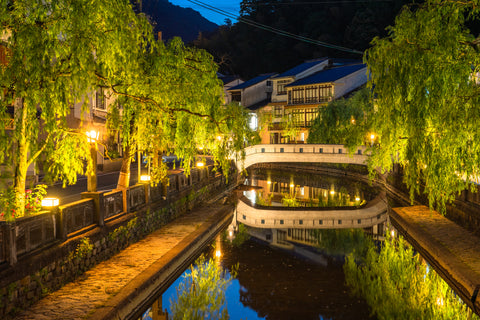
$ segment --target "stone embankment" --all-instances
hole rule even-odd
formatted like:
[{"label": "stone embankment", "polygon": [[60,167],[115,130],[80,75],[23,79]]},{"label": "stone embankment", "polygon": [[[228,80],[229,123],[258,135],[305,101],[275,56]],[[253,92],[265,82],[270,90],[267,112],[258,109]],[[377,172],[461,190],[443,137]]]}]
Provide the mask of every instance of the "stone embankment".
[{"label": "stone embankment", "polygon": [[14,319],[36,320],[75,319],[126,319],[130,316],[140,312],[139,305],[145,300],[152,296],[189,265],[201,249],[212,240],[215,235],[231,221],[234,206],[218,204],[204,206],[182,216],[149,235],[142,240],[129,246],[108,260],[98,264],[86,272],[75,281],[67,284],[60,289],[46,296],[26,310],[19,313]]}]

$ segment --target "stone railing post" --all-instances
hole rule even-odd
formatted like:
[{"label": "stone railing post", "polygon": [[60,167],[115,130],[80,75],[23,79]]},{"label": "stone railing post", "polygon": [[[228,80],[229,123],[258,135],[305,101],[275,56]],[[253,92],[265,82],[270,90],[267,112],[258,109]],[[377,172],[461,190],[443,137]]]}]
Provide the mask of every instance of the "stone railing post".
[{"label": "stone railing post", "polygon": [[6,223],[5,226],[5,234],[7,243],[6,248],[6,256],[8,261],[11,266],[14,266],[17,262],[16,236],[16,225],[13,221],[13,223]]},{"label": "stone railing post", "polygon": [[67,231],[67,222],[64,213],[64,206],[58,206],[54,212],[55,213],[56,227],[56,238],[62,240],[66,240],[68,232]]},{"label": "stone railing post", "polygon": [[145,204],[148,206],[150,204],[151,200],[151,195],[150,197],[151,189],[150,183],[145,183],[144,186],[145,200]]},{"label": "stone railing post", "polygon": [[98,192],[85,192],[81,193],[82,200],[88,198],[93,199],[94,203],[95,217],[95,221],[100,227],[104,226],[105,222],[104,223],[105,212],[105,208],[104,193],[107,191],[102,191]]}]

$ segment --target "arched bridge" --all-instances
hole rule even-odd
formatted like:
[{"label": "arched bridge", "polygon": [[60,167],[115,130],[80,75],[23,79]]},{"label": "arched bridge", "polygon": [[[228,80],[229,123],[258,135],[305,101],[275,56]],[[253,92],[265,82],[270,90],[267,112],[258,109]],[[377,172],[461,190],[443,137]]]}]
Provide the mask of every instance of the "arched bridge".
[{"label": "arched bridge", "polygon": [[387,214],[388,208],[385,192],[381,192],[376,198],[368,202],[366,206],[362,208],[342,209],[335,209],[327,210],[316,208],[293,208],[279,207],[281,208],[251,206],[241,199],[239,199],[236,210],[237,221],[251,227],[260,228],[294,228],[319,229],[368,228],[386,222],[388,218]]},{"label": "arched bridge", "polygon": [[261,145],[256,145],[245,148],[245,152],[246,156],[244,160],[237,161],[237,166],[239,170],[245,169],[255,164],[262,163],[285,163],[289,162],[306,163],[318,162],[319,163],[330,163],[353,164],[366,165],[367,156],[365,153],[367,147],[358,147],[353,154],[349,154],[349,150],[344,145],[324,144],[263,144]]}]

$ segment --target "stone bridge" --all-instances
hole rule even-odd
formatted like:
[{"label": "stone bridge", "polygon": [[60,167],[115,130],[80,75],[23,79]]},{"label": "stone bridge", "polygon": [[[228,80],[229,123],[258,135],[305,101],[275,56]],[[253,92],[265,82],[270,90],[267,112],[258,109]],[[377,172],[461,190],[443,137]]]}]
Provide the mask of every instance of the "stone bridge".
[{"label": "stone bridge", "polygon": [[262,145],[256,145],[245,148],[245,152],[246,156],[244,160],[237,160],[237,166],[239,170],[245,169],[255,164],[262,163],[286,163],[290,162],[305,163],[328,163],[351,164],[366,165],[366,161],[368,156],[365,152],[367,147],[358,147],[351,155],[345,145],[325,144],[264,144]]},{"label": "stone bridge", "polygon": [[252,227],[265,229],[270,228],[282,229],[283,228],[324,229],[365,228],[373,227],[387,221],[388,217],[388,206],[385,192],[381,192],[376,198],[368,202],[363,208],[336,208],[334,209],[320,208],[262,207],[249,205],[247,200],[243,197],[239,199],[236,210],[236,221]]}]

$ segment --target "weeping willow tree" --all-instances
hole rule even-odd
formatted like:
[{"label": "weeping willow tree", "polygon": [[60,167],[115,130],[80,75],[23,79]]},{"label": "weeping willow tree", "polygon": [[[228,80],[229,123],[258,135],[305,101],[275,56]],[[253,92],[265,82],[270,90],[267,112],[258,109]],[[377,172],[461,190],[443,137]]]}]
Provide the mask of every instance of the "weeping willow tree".
[{"label": "weeping willow tree", "polygon": [[[55,179],[62,179],[66,183],[74,183],[78,173],[85,173],[85,160],[89,160],[89,146],[86,137],[77,130],[71,129],[67,124],[66,118],[75,103],[86,105],[88,94],[107,79],[134,79],[138,69],[137,57],[147,51],[152,38],[151,28],[146,19],[135,14],[128,0],[3,0],[0,5],[0,47],[3,54],[0,70],[0,118],[5,120],[0,127],[0,161],[12,163],[14,202],[10,205],[21,217],[25,209],[25,189],[27,168],[37,160],[42,159],[46,164],[45,171]],[[87,169],[92,170],[92,164],[90,160]]]},{"label": "weeping willow tree", "polygon": [[223,105],[223,86],[217,75],[217,66],[207,51],[185,46],[180,38],[175,38],[166,44],[162,42],[156,43],[152,51],[142,57],[142,77],[136,81],[130,81],[115,83],[104,83],[120,97],[115,107],[111,109],[109,118],[111,127],[119,129],[123,138],[125,151],[124,163],[118,185],[119,188],[128,186],[130,156],[133,150],[140,150],[146,154],[152,169],[152,181],[156,183],[167,177],[166,165],[161,160],[161,155],[173,153],[182,160],[183,167],[188,174],[200,149],[212,156],[214,163],[228,174],[230,156],[242,151],[244,144],[257,136],[248,128],[248,112],[237,104]]},{"label": "weeping willow tree", "polygon": [[232,277],[227,277],[221,266],[212,259],[206,260],[204,256],[201,256],[184,276],[183,281],[178,285],[175,300],[171,301],[172,319],[196,319],[200,320],[205,319],[229,319],[228,312],[226,306],[226,299],[225,292],[231,281]]},{"label": "weeping willow tree", "polygon": [[[373,175],[379,167],[384,172],[390,171],[396,162],[403,168],[404,178],[412,200],[417,194],[426,193],[430,206],[444,212],[446,203],[453,200],[460,191],[467,189],[476,191],[475,181],[480,178],[480,129],[478,122],[480,115],[480,90],[478,78],[480,66],[479,41],[466,27],[467,22],[477,22],[480,8],[477,1],[452,1],[432,0],[425,3],[405,6],[396,19],[395,25],[388,28],[389,34],[386,38],[375,38],[372,42],[372,47],[366,51],[364,58],[367,65],[369,78],[367,89],[348,100],[335,102],[324,110],[312,129],[309,142],[345,143],[349,146],[365,143],[373,146],[369,164],[370,171]],[[348,122],[355,118],[355,123]]]},{"label": "weeping willow tree", "polygon": [[433,271],[402,237],[393,238],[388,234],[387,239],[382,243],[380,251],[373,244],[367,245],[368,249],[361,254],[357,252],[348,256],[344,265],[346,283],[352,290],[353,294],[365,298],[371,309],[373,314],[380,319],[478,319],[461,299],[452,291],[448,285],[437,273]]},{"label": "weeping willow tree", "polygon": [[343,144],[351,151],[354,152],[359,145],[363,145],[369,139],[368,132],[372,131],[371,126],[371,116],[373,108],[371,97],[371,91],[365,87],[355,92],[349,99],[343,98],[330,102],[326,107],[320,108],[319,115],[314,121],[310,130],[307,142],[312,143]]},{"label": "weeping willow tree", "polygon": [[370,163],[371,168],[381,167],[385,171],[390,170],[395,162],[403,167],[405,181],[412,199],[418,192],[426,192],[430,204],[443,211],[446,202],[453,200],[458,193],[465,189],[477,189],[472,182],[480,177],[480,127],[478,123],[480,116],[480,89],[477,78],[480,67],[479,41],[466,27],[467,21],[477,21],[480,8],[477,1],[453,1],[431,0],[423,4],[405,7],[395,21],[395,25],[389,28],[389,36],[383,39],[375,38],[371,49],[367,50],[365,58],[370,76],[369,86],[375,98],[374,104],[373,127],[378,137],[379,147],[374,149]]}]

